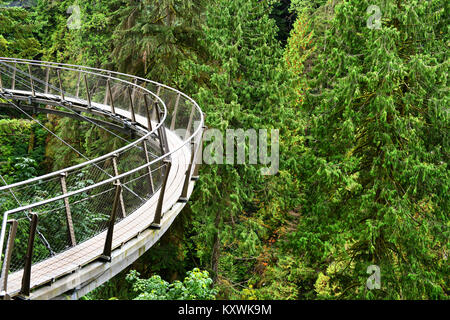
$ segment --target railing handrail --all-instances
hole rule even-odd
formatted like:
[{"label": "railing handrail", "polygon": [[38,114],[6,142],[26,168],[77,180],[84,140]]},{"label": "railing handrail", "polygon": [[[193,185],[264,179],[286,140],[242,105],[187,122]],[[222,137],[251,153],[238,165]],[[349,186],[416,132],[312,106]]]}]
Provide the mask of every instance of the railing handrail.
[{"label": "railing handrail", "polygon": [[146,82],[151,83],[175,92],[183,96],[189,100],[197,106],[198,110],[201,110],[197,103],[190,97],[184,93],[176,89],[164,84],[151,80],[144,78],[123,73],[117,71],[113,71],[102,69],[91,67],[76,65],[70,64],[60,63],[45,61],[40,61],[25,59],[18,58],[0,57],[0,60],[7,60],[15,62],[19,61],[26,62],[32,62],[29,64],[33,65],[33,63],[40,62],[50,65],[62,66],[71,67],[76,67],[82,69],[93,70],[95,71],[106,72],[109,74],[114,74],[123,76],[128,77],[132,77],[139,80]]},{"label": "railing handrail", "polygon": [[[112,78],[108,76],[109,79],[117,80],[128,84],[134,86],[138,87],[144,90],[156,98],[160,102],[163,107],[164,113],[163,117],[154,129],[143,136],[137,140],[123,147],[101,156],[79,164],[66,168],[47,174],[43,175],[4,186],[0,186],[0,192],[3,191],[29,184],[42,180],[48,179],[59,175],[66,172],[71,172],[97,162],[101,161],[110,157],[117,153],[127,150],[133,147],[139,143],[146,139],[158,130],[162,126],[165,121],[167,117],[167,109],[166,105],[162,99],[154,93],[149,90],[142,87],[138,85],[119,78]],[[26,62],[28,60],[20,59],[12,59],[8,58],[0,57],[0,61],[5,60],[22,63]],[[65,68],[65,70],[75,71],[80,72],[84,72],[95,75],[106,77],[106,75],[89,72],[79,69],[71,69]],[[35,62],[31,65],[35,65],[47,67],[56,67],[42,64],[36,64],[37,61],[29,60]],[[134,79],[138,77],[128,76]],[[102,71],[108,72],[106,69]]]}]

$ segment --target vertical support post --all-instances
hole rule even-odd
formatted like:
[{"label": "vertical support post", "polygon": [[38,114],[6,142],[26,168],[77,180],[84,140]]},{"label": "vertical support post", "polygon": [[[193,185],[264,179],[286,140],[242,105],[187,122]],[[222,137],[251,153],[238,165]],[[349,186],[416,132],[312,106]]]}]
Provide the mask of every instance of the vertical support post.
[{"label": "vertical support post", "polygon": [[81,69],[78,74],[77,86],[76,93],[76,98],[79,98],[80,87],[81,79]]},{"label": "vertical support post", "polygon": [[[108,99],[109,95],[108,90],[108,82],[109,78],[107,80],[106,78],[105,92],[104,103],[102,104],[107,105],[108,105]],[[111,76],[111,75],[109,72],[109,76],[110,78]]]},{"label": "vertical support post", "polygon": [[[186,203],[188,202],[188,194],[189,184],[191,179],[192,171],[196,157],[196,152],[195,141],[191,139],[191,154],[190,163],[186,172],[185,179],[181,196],[177,202]],[[196,137],[192,138],[195,139],[195,138]]]},{"label": "vertical support post", "polygon": [[1,66],[0,68],[0,93],[3,93],[4,92],[2,78],[2,72],[3,68]]},{"label": "vertical support post", "polygon": [[108,77],[107,82],[107,90],[109,97],[111,109],[112,114],[114,115],[116,114],[115,110],[114,101],[110,84],[110,80]]},{"label": "vertical support post", "polygon": [[[154,192],[154,187],[153,180],[152,176],[151,165],[148,165],[148,169],[150,188],[150,194],[153,194]],[[146,163],[149,163],[150,161],[148,153],[148,150],[145,138],[142,143],[143,143],[143,147],[145,155]]]},{"label": "vertical support post", "polygon": [[27,297],[31,294],[30,293],[31,269],[35,237],[38,220],[37,214],[31,212],[30,230],[27,248],[25,259],[25,263],[23,271],[22,282],[21,289],[19,295]]},{"label": "vertical support post", "polygon": [[13,247],[14,247],[14,242],[17,230],[18,223],[17,220],[10,220],[6,222],[11,225],[7,244],[5,257],[2,269],[2,282],[1,286],[2,286],[0,294],[0,298],[2,295],[4,300],[9,300],[10,298],[7,292],[8,277],[11,259]]},{"label": "vertical support post", "polygon": [[131,117],[132,123],[136,123],[136,119],[134,105],[133,103],[132,90],[130,86],[127,86],[127,90],[130,101],[130,107]]},{"label": "vertical support post", "polygon": [[206,129],[206,127],[204,126],[202,127],[202,131],[200,134],[199,140],[197,148],[197,157],[196,162],[194,166],[194,171],[192,175],[191,180],[196,181],[199,179],[199,168],[201,164],[199,161],[198,156],[199,154],[200,156],[202,145],[202,141],[203,133]]},{"label": "vertical support post", "polygon": [[144,94],[145,110],[146,108],[147,124],[148,128],[147,128],[149,132],[153,131],[152,127],[150,111],[150,105],[148,99],[148,94],[146,93]]},{"label": "vertical support post", "polygon": [[65,101],[64,93],[63,89],[61,76],[60,71],[60,69],[57,69],[57,72],[59,84],[60,91],[61,101]]},{"label": "vertical support post", "polygon": [[[118,159],[118,154],[114,154],[112,158],[114,174],[117,176],[119,175],[117,159]],[[125,206],[123,198],[123,194],[122,189],[119,196],[119,197],[121,209],[122,211],[122,217],[126,217],[126,213]],[[121,184],[120,181],[120,179],[117,179],[116,182],[117,184]]]},{"label": "vertical support post", "polygon": [[195,106],[193,103],[191,110],[189,119],[184,140],[187,140],[188,136],[189,137],[192,125],[194,113],[195,113]]},{"label": "vertical support post", "polygon": [[137,81],[138,81],[136,77],[133,82],[134,86],[133,84],[132,97],[131,101],[132,99],[132,101],[136,101],[135,99],[136,93]]},{"label": "vertical support post", "polygon": [[[156,108],[153,108],[152,119],[156,119],[156,115],[157,111]],[[161,91],[161,86],[158,86],[156,92],[156,96],[160,97],[159,96]],[[156,100],[155,103],[157,103]]]},{"label": "vertical support post", "polygon": [[[71,246],[76,246],[76,240],[74,232],[73,222],[70,208],[69,201],[67,197],[65,197],[64,200],[66,216],[66,220],[68,232],[68,238]],[[67,194],[67,189],[66,180],[67,172],[66,174],[65,172],[60,174],[60,182],[63,195]]]},{"label": "vertical support post", "polygon": [[84,73],[84,79],[86,88],[88,103],[88,109],[91,109],[91,97],[90,93],[89,88],[87,77],[86,73],[85,75]]},{"label": "vertical support post", "polygon": [[114,225],[116,220],[118,205],[119,207],[120,196],[122,189],[121,184],[116,181],[114,184],[116,186],[114,199],[108,227],[103,253],[100,257],[102,260],[111,261],[112,243],[113,239]]},{"label": "vertical support post", "polygon": [[176,101],[174,109],[172,116],[171,124],[170,129],[172,132],[175,128],[175,127],[177,112],[181,95],[179,92],[176,99]]},{"label": "vertical support post", "polygon": [[104,105],[108,105],[108,89],[106,85],[105,94],[103,105],[104,103]]},{"label": "vertical support post", "polygon": [[49,84],[49,77],[50,69],[48,66],[46,69],[46,76],[45,85],[45,89],[44,93],[47,94],[48,94]]},{"label": "vertical support post", "polygon": [[31,67],[30,64],[26,65],[28,66],[28,70],[30,79],[30,83],[32,92],[32,96],[35,97],[34,83],[33,80],[31,71]]},{"label": "vertical support post", "polygon": [[[160,142],[161,151],[162,155],[166,154],[166,147],[165,131],[164,124],[163,124],[158,127],[159,140]],[[161,117],[162,113],[157,103],[155,101],[154,107],[155,105],[157,120],[160,125],[161,122]]]},{"label": "vertical support post", "polygon": [[171,160],[166,158],[162,161],[165,163],[166,167],[165,174],[164,173],[163,183],[161,187],[156,210],[154,219],[150,226],[150,228],[156,229],[160,229],[161,228],[162,208],[163,210],[164,198],[165,194],[169,175],[172,163]]},{"label": "vertical support post", "polygon": [[15,86],[16,72],[17,63],[15,61],[14,65],[12,79],[11,89],[14,90],[15,90]]}]

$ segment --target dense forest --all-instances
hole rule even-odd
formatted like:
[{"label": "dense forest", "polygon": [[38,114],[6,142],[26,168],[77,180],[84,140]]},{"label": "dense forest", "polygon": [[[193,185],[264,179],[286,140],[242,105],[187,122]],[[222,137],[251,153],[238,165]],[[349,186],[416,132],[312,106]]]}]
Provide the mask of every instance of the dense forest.
[{"label": "dense forest", "polygon": [[[0,56],[79,64],[137,75],[174,87],[194,98],[205,113],[207,126],[224,132],[228,129],[279,129],[279,171],[273,175],[262,175],[260,164],[204,164],[190,201],[161,240],[137,261],[110,281],[88,294],[86,299],[448,299],[449,293],[450,180],[449,167],[449,88],[448,84],[449,2],[444,0],[208,0],[38,0],[26,1],[0,1]],[[0,111],[0,174],[7,183],[19,181],[83,161],[29,119]],[[40,115],[42,123],[92,157],[120,142],[74,120]],[[368,266],[378,266],[381,273],[381,287],[372,290],[367,287]]]}]

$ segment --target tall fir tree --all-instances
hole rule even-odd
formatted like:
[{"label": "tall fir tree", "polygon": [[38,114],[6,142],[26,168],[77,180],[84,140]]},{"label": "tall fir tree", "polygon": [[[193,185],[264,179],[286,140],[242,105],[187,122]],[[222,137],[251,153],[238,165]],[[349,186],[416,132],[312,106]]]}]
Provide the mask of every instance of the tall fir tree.
[{"label": "tall fir tree", "polygon": [[202,20],[201,16],[206,3],[204,0],[173,0],[153,1],[149,0],[137,1],[122,1],[123,5],[114,13],[113,18],[118,19],[119,23],[115,29],[113,35],[114,50],[112,52],[112,58],[119,70],[144,77],[171,85],[176,85],[180,82],[176,79],[181,75],[180,65],[183,61],[192,57],[200,50],[197,41],[200,31],[199,26]]},{"label": "tall fir tree", "polygon": [[[326,5],[333,15],[326,25],[324,35],[314,39],[318,52],[311,72],[305,75],[310,89],[306,94],[302,109],[308,120],[307,132],[308,150],[301,158],[300,164],[305,185],[305,199],[302,210],[303,215],[297,232],[291,235],[291,248],[304,258],[303,265],[320,271],[313,292],[318,297],[337,298],[438,299],[448,297],[449,180],[448,83],[448,27],[444,21],[448,21],[448,1],[411,1],[391,0],[379,1],[377,7],[371,9],[372,1],[348,0],[331,2]],[[369,265],[379,266],[381,271],[381,289],[371,291],[366,285]]]}]

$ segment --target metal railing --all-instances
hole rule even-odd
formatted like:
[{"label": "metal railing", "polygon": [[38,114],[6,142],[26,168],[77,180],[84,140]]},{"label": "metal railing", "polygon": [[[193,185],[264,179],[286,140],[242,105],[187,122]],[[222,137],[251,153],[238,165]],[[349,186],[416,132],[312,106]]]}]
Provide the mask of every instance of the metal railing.
[{"label": "metal railing", "polygon": [[[0,187],[0,213],[1,217],[0,252],[1,276],[0,291],[4,297],[8,297],[9,275],[21,271],[20,296],[28,297],[33,286],[31,279],[41,276],[36,272],[31,274],[32,266],[64,252],[102,233],[106,233],[102,252],[98,252],[98,258],[110,259],[115,225],[123,219],[131,215],[159,192],[154,220],[147,223],[150,227],[159,228],[164,213],[165,197],[172,160],[181,154],[190,156],[186,172],[176,172],[183,175],[183,187],[178,202],[187,202],[189,182],[195,179],[195,161],[200,147],[204,125],[204,117],[196,102],[177,90],[150,80],[110,71],[73,65],[8,58],[0,58],[0,102],[27,115],[26,110],[64,112],[113,133],[107,128],[124,127],[132,134],[142,136],[131,143],[121,136],[117,136],[127,144],[95,159],[89,159],[81,154],[85,162],[35,178]],[[43,274],[49,270],[38,270]],[[40,104],[48,107],[39,108]]]}]

